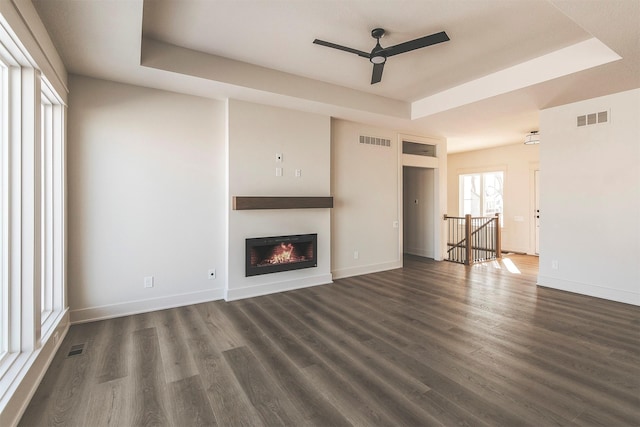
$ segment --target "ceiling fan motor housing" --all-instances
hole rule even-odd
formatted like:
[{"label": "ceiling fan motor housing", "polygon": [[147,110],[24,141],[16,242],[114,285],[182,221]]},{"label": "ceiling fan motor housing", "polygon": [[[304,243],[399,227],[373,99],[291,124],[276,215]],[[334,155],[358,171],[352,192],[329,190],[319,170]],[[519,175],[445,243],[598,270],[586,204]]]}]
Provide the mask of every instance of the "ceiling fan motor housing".
[{"label": "ceiling fan motor housing", "polygon": [[372,37],[379,40],[379,39],[383,37],[385,33],[385,30],[381,28],[376,28],[371,31],[371,33]]}]

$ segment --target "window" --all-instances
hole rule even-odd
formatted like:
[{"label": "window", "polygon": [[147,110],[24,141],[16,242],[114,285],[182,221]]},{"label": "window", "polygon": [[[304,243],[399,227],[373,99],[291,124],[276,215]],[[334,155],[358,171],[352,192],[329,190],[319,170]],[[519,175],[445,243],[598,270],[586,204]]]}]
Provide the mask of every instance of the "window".
[{"label": "window", "polygon": [[469,214],[475,217],[489,216],[493,216],[498,213],[502,216],[503,210],[504,172],[500,171],[489,172],[459,175],[460,191],[460,215],[463,216]]},{"label": "window", "polygon": [[8,138],[7,125],[8,121],[7,110],[8,112],[7,65],[0,60],[0,169],[0,276],[0,367],[8,351],[8,338],[9,334],[8,323],[8,287],[5,275],[6,267],[5,256],[7,252],[7,247],[6,243],[7,235],[5,226],[7,217],[6,212],[7,204],[5,200],[7,193],[5,186],[7,171],[6,143]]},{"label": "window", "polygon": [[37,354],[49,340],[56,341],[55,328],[65,320],[64,291],[64,167],[64,119],[65,107],[61,98],[36,66],[33,60],[0,15],[0,287],[0,411],[4,408],[16,386],[26,378]]}]

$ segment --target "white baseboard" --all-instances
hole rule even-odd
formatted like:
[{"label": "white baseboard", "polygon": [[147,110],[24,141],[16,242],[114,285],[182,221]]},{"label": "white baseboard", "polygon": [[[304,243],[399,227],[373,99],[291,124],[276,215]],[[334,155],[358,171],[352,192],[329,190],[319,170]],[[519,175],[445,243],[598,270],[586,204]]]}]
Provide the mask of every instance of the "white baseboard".
[{"label": "white baseboard", "polygon": [[378,272],[383,271],[399,268],[402,268],[403,265],[401,260],[363,266],[347,268],[333,271],[333,275],[334,279],[337,279]]},{"label": "white baseboard", "polygon": [[597,285],[576,282],[544,276],[538,276],[537,285],[541,286],[575,293],[599,298],[628,304],[640,306],[640,293],[610,288]]},{"label": "white baseboard", "polygon": [[321,275],[297,279],[264,284],[248,287],[227,290],[226,301],[230,301],[254,297],[292,290],[315,286],[329,284],[333,283],[331,274],[324,274]]},{"label": "white baseboard", "polygon": [[71,311],[70,316],[72,324],[76,324],[117,317],[142,313],[166,309],[212,301],[223,299],[224,295],[224,288],[214,289],[201,291],[142,300],[133,301],[86,308]]},{"label": "white baseboard", "polygon": [[417,256],[428,258],[434,258],[433,253],[434,252],[421,248],[404,248],[404,253]]}]

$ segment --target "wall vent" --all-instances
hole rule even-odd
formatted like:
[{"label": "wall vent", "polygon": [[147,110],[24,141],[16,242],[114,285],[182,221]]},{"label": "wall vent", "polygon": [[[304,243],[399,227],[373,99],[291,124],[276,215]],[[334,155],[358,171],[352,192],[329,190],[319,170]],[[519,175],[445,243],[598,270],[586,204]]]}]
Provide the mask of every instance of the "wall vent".
[{"label": "wall vent", "polygon": [[391,140],[389,139],[380,138],[376,137],[366,136],[361,135],[360,138],[359,142],[362,144],[375,145],[380,146],[391,147]]},{"label": "wall vent", "polygon": [[608,121],[608,112],[606,111],[602,111],[604,112],[599,112],[597,115],[597,122],[600,123],[604,123]]},{"label": "wall vent", "polygon": [[577,116],[577,127],[579,127],[603,123],[608,123],[608,111],[602,111],[597,113],[591,113],[583,115]]}]

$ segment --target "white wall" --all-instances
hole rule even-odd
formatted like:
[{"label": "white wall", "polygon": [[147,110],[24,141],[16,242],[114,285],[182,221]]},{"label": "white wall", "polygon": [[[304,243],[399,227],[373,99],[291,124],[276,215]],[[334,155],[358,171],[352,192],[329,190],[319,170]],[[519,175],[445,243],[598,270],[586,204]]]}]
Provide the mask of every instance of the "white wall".
[{"label": "white wall", "polygon": [[[538,281],[540,285],[633,304],[640,305],[640,89],[629,91],[545,110],[541,112],[540,120],[541,128],[541,255]],[[576,127],[576,116],[610,110],[610,123]],[[557,269],[552,268],[553,261],[557,261]]]},{"label": "white wall", "polygon": [[[399,204],[399,197],[401,173],[396,132],[372,127],[365,125],[341,120],[332,119],[332,192],[335,198],[332,222],[333,243],[332,248],[333,261],[332,270],[335,278],[344,277],[399,267],[403,264],[399,251],[399,228],[394,228],[394,221],[400,221],[401,210]],[[377,146],[358,143],[360,135],[391,139],[391,147]],[[358,259],[354,258],[354,251],[358,251]]]},{"label": "white wall", "polygon": [[[330,118],[324,116],[234,100],[230,100],[228,106],[229,196],[330,196]],[[331,209],[319,209],[254,210],[240,211],[229,210],[229,278],[226,299],[231,300],[331,282]],[[318,267],[256,276],[245,277],[245,238],[301,234],[318,233]],[[276,167],[283,167],[283,176],[275,176]],[[281,163],[276,163],[276,153],[281,153],[284,159]],[[295,169],[301,169],[301,177],[295,177]]]},{"label": "white wall", "polygon": [[403,247],[405,253],[431,258],[434,258],[434,223],[435,219],[433,206],[435,202],[434,185],[434,169],[426,168],[403,167]]},{"label": "white wall", "polygon": [[[221,298],[227,275],[225,265],[225,240],[226,218],[225,103],[207,99],[71,75],[68,123],[68,207],[69,301],[72,321],[82,321]],[[142,283],[145,276],[154,276],[154,287],[146,290]],[[217,280],[209,280],[207,273],[210,268],[217,268]]]},{"label": "white wall", "polygon": [[502,235],[502,250],[507,251],[513,251],[535,254],[534,229],[535,225],[534,170],[540,168],[539,156],[540,150],[538,145],[526,145],[520,143],[480,150],[452,154],[448,156],[448,216],[459,216],[459,181],[458,176],[462,174],[504,170],[505,174],[504,181],[504,213]]}]

